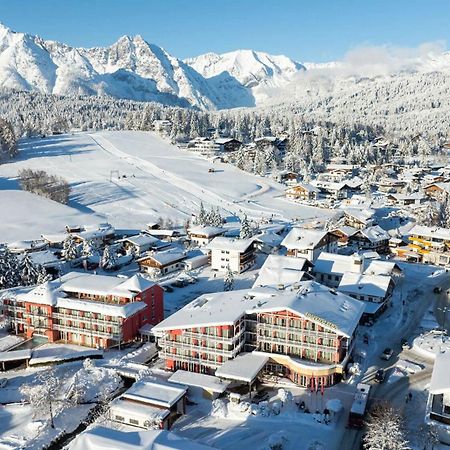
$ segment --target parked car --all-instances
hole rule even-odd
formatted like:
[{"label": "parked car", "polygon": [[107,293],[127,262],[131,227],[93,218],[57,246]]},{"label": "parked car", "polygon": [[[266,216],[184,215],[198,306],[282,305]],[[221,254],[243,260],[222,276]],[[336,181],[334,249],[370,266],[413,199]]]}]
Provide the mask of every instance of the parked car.
[{"label": "parked car", "polygon": [[257,404],[263,401],[264,401],[268,400],[269,396],[268,392],[266,391],[259,391],[259,392],[255,394],[251,401],[252,403],[256,403]]},{"label": "parked car", "polygon": [[375,381],[379,383],[380,383],[384,382],[385,378],[385,370],[383,369],[378,369],[375,375]]},{"label": "parked car", "polygon": [[401,345],[402,349],[410,349],[410,346],[407,339],[406,338],[402,338],[401,341]]},{"label": "parked car", "polygon": [[381,359],[388,360],[393,356],[393,350],[390,348],[385,348],[380,356]]},{"label": "parked car", "polygon": [[438,286],[436,286],[433,290],[433,291],[435,294],[439,294],[442,293],[442,287]]},{"label": "parked car", "polygon": [[6,378],[1,378],[0,381],[0,388],[1,388],[5,387],[8,381],[8,379]]}]

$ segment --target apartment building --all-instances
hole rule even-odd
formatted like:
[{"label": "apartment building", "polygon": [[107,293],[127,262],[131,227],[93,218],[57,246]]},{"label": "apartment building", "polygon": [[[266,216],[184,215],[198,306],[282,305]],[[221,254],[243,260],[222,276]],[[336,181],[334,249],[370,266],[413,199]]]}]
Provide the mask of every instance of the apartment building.
[{"label": "apartment building", "polygon": [[287,248],[287,256],[301,257],[306,259],[313,263],[322,252],[327,252],[336,253],[338,248],[338,237],[332,233],[324,230],[318,230],[296,227],[291,229],[291,230],[284,239],[281,244]]},{"label": "apartment building", "polygon": [[288,289],[262,288],[207,294],[201,296],[153,328],[161,348],[160,357],[165,360],[166,369],[174,371],[179,369],[219,376],[223,366],[233,361],[238,366],[244,354],[248,360],[255,354],[262,371],[282,374],[301,386],[326,387],[339,381],[353,349],[355,333],[364,308],[363,303],[312,281],[303,281]]},{"label": "apartment building", "polygon": [[211,269],[223,272],[227,271],[228,267],[235,273],[241,273],[253,266],[255,259],[255,246],[254,239],[236,239],[219,236],[213,239],[205,248],[210,250]]},{"label": "apartment building", "polygon": [[401,247],[398,252],[399,256],[403,254],[407,257],[412,253],[417,255],[417,261],[437,265],[446,266],[450,264],[450,230],[445,228],[435,227],[429,227],[417,225],[409,231],[409,245],[405,247]]},{"label": "apartment building", "polygon": [[47,337],[50,342],[61,341],[93,347],[105,348],[123,342],[131,341],[137,336],[139,328],[146,324],[155,325],[163,319],[163,289],[139,275],[126,278],[71,272],[60,279],[45,283],[33,288],[25,288],[5,296],[3,302],[4,315],[9,319],[12,329],[19,333],[23,333],[28,338],[38,335]]}]

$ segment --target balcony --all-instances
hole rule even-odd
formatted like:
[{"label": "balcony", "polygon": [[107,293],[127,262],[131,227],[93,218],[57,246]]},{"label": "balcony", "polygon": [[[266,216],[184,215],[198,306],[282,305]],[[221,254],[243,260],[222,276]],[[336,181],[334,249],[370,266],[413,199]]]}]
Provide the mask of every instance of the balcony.
[{"label": "balcony", "polygon": [[314,330],[309,329],[305,329],[287,326],[277,325],[267,323],[259,322],[256,329],[263,329],[265,330],[287,332],[291,334],[310,336],[327,339],[336,339],[337,334],[330,332],[322,332]]},{"label": "balcony", "polygon": [[53,312],[52,317],[56,319],[70,320],[70,321],[87,323],[107,325],[109,326],[113,325],[117,325],[121,323],[120,322],[113,320],[108,320],[96,318],[84,317],[76,315],[67,314],[61,313],[54,313]]},{"label": "balcony", "polygon": [[81,334],[87,336],[93,336],[106,338],[114,340],[121,340],[121,335],[115,329],[116,333],[112,332],[110,333],[102,331],[97,330],[93,330],[86,328],[81,328],[69,326],[58,324],[54,324],[52,329],[59,331],[63,331],[76,334]]},{"label": "balcony", "polygon": [[323,344],[314,343],[291,340],[284,338],[279,338],[268,336],[264,336],[258,335],[258,343],[280,344],[293,347],[308,348],[320,350],[337,351],[336,346],[332,346]]}]

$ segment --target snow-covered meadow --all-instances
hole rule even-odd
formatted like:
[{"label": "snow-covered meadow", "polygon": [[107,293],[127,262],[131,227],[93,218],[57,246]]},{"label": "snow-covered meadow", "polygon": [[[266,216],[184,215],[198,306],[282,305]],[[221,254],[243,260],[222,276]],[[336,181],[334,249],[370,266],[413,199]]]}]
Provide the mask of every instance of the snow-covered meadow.
[{"label": "snow-covered meadow", "polygon": [[[220,207],[223,213],[241,215],[245,213],[252,218],[261,218],[308,219],[323,218],[332,215],[331,211],[296,204],[283,199],[284,186],[268,178],[251,175],[225,163],[214,162],[172,145],[154,133],[130,131],[106,131],[94,133],[78,133],[26,140],[20,144],[21,153],[18,159],[0,166],[0,205],[3,211],[10,211],[11,219],[0,225],[4,240],[17,240],[34,237],[59,230],[67,223],[101,221],[107,220],[117,227],[128,228],[142,228],[147,222],[156,221],[159,217],[168,218],[182,225],[198,209],[202,200],[207,208],[211,205]],[[24,168],[41,169],[64,178],[71,184],[70,209],[30,194],[16,192],[19,188],[16,178],[19,170]],[[207,172],[212,166],[216,172]]]}]

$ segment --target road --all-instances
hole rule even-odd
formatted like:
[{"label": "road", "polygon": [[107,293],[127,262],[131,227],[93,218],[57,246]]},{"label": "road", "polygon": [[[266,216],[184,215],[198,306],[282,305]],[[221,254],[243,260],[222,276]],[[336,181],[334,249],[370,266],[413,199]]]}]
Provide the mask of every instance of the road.
[{"label": "road", "polygon": [[[379,343],[373,347],[368,363],[370,367],[358,381],[368,383],[372,385],[370,397],[372,404],[377,401],[388,401],[398,408],[404,406],[406,394],[411,391],[421,389],[420,385],[426,380],[431,378],[433,360],[416,354],[410,350],[402,349],[400,342],[401,338],[412,336],[418,327],[427,309],[431,308],[435,303],[441,305],[448,303],[447,292],[450,287],[450,275],[428,280],[421,285],[421,293],[417,295],[408,297],[405,306],[407,310],[402,313],[406,320],[401,326],[393,328],[384,338],[382,342],[387,343],[394,351],[392,358],[388,361],[380,359],[379,354],[382,350],[383,346]],[[399,359],[408,360],[426,368],[414,374],[404,377],[393,383],[378,384],[373,381],[377,368],[388,370],[395,366]],[[359,450],[364,430],[346,429],[340,446],[341,450]],[[438,296],[432,292],[435,286],[442,287],[442,293]]]}]

